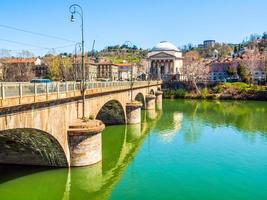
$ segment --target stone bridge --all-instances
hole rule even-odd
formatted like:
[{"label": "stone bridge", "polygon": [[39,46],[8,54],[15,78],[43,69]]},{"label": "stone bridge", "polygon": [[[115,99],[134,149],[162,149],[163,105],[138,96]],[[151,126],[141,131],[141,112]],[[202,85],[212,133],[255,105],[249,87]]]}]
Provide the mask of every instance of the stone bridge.
[{"label": "stone bridge", "polygon": [[102,160],[101,145],[101,133],[104,128],[104,124],[136,124],[140,123],[141,114],[140,110],[141,108],[150,110],[161,109],[162,101],[161,82],[150,82],[134,82],[132,88],[129,82],[107,82],[87,83],[87,89],[85,93],[85,112],[87,119],[81,120],[82,114],[82,99],[78,83],[34,84],[2,84],[0,93],[1,97],[0,102],[0,163],[9,164],[37,165],[62,167],[91,165]]},{"label": "stone bridge", "polygon": [[[46,173],[48,169],[14,166],[15,167],[5,166],[0,166],[0,170],[3,174],[0,178],[0,183],[2,183],[2,187],[0,187],[0,192],[3,197],[7,196],[11,199],[15,199],[16,194],[20,193],[22,197],[35,196],[47,198],[46,192],[50,190],[57,191],[57,192],[50,195],[50,199],[72,199],[73,195],[77,198],[78,195],[73,194],[78,191],[79,196],[85,196],[89,199],[108,199],[114,187],[121,178],[135,156],[142,147],[143,143],[148,136],[148,134],[156,128],[158,122],[162,116],[162,111],[155,112],[151,110],[147,110],[141,114],[143,119],[141,124],[134,124],[126,126],[117,126],[112,129],[112,133],[116,129],[116,135],[111,134],[110,129],[102,135],[103,139],[102,142],[105,147],[102,152],[103,157],[101,162],[91,166],[80,168],[73,168],[69,170],[59,169],[50,170],[49,177]],[[8,189],[4,187],[9,184],[16,184],[16,193],[10,193]],[[31,179],[30,184],[37,189],[33,190],[28,190],[24,187],[30,187],[25,185],[24,182]],[[49,188],[46,190],[42,190],[44,185]],[[63,184],[53,184],[56,182],[59,182]],[[41,176],[44,179],[36,178]],[[41,174],[46,174],[45,177]]]}]

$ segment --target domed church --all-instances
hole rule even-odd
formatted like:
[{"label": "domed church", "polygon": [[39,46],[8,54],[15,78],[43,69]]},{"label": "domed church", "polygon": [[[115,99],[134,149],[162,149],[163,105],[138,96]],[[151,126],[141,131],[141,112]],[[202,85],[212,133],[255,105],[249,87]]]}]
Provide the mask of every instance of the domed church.
[{"label": "domed church", "polygon": [[182,76],[181,71],[182,73],[183,62],[182,53],[176,46],[171,43],[166,41],[162,41],[152,48],[152,49],[148,54],[149,72],[151,77],[155,79],[170,80],[181,80]]}]

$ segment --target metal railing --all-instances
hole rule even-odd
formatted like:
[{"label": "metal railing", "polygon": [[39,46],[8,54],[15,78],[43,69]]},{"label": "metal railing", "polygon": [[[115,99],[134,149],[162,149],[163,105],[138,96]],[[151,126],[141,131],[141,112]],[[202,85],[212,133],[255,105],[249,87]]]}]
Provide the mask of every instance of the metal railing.
[{"label": "metal railing", "polygon": [[[81,88],[81,83],[79,82],[63,82],[41,83],[31,83],[9,82],[3,82],[1,83],[0,84],[0,99],[4,99],[16,97],[35,96],[44,94],[59,93],[57,94],[64,93],[74,91],[79,91]],[[118,81],[114,82],[86,82],[85,85],[87,90],[90,89],[104,88],[113,87],[131,87],[131,82],[127,81]],[[133,87],[137,87],[148,86],[148,81],[136,81],[134,82],[133,83]],[[150,85],[154,84],[158,84],[160,82],[154,81],[150,81],[149,84]]]}]

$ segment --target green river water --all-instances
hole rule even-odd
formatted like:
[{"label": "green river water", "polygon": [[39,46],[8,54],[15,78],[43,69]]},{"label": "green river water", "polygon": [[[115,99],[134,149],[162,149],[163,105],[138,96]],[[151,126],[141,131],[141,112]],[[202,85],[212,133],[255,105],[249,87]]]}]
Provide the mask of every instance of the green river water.
[{"label": "green river water", "polygon": [[0,166],[0,200],[73,200],[112,199],[124,200],[131,199],[149,199],[153,200],[164,199],[190,200],[194,199],[235,200],[267,200],[267,102],[203,101],[177,100],[164,100],[163,111],[159,112],[142,112],[142,124],[130,126],[111,126],[106,128],[102,135],[102,162],[90,167],[67,169],[53,169],[30,167]]}]

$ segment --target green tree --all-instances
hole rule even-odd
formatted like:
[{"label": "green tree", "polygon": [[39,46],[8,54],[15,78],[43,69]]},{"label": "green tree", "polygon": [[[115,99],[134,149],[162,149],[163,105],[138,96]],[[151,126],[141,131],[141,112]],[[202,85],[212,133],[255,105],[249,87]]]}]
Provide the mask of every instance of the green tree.
[{"label": "green tree", "polygon": [[241,80],[241,81],[246,83],[250,83],[251,77],[250,73],[248,71],[243,65],[239,64],[238,63],[237,69],[237,73]]},{"label": "green tree", "polygon": [[237,53],[238,51],[237,46],[234,46],[234,53]]},{"label": "green tree", "polygon": [[70,75],[72,64],[71,60],[69,57],[65,57],[57,56],[51,59],[48,64],[49,68],[49,70],[47,78],[51,79],[52,80],[68,80],[70,79]]},{"label": "green tree", "polygon": [[234,67],[228,66],[226,71],[229,76],[233,76],[235,74],[235,70],[232,68]]},{"label": "green tree", "polygon": [[51,59],[48,65],[49,67],[47,79],[48,78],[52,80],[59,80],[59,73],[60,59],[59,57],[55,57]]}]

